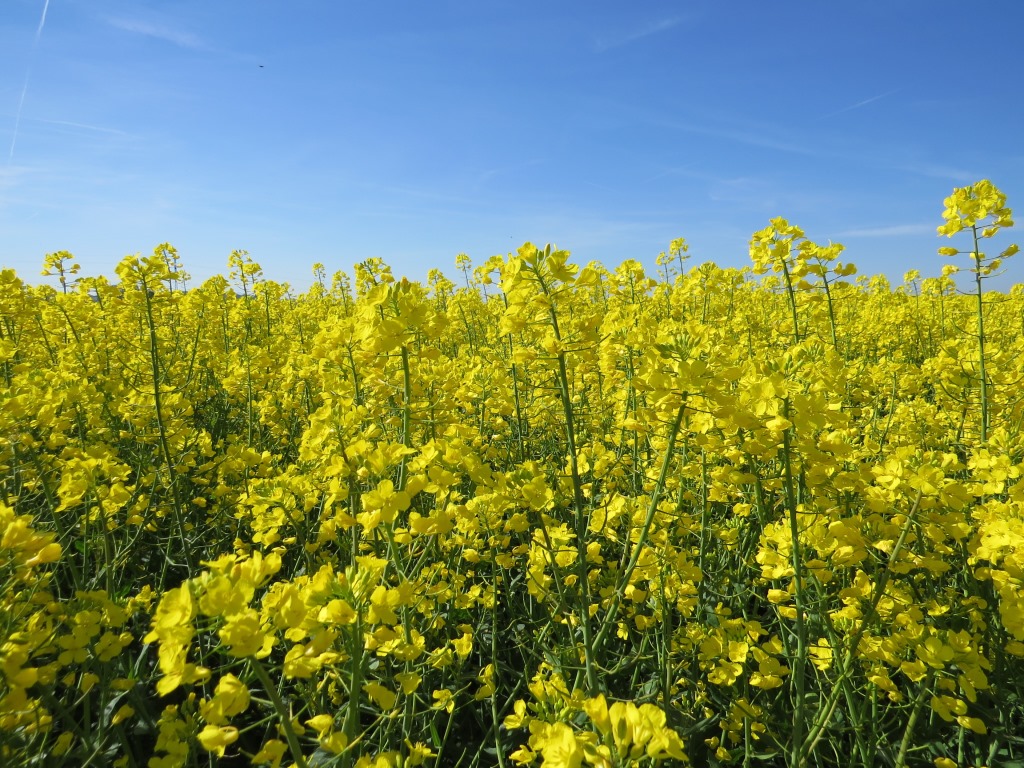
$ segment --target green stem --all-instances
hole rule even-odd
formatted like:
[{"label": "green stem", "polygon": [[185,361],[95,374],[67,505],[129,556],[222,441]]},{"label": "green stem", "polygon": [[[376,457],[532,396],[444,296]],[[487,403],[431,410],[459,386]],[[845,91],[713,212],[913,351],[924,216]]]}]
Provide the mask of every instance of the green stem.
[{"label": "green stem", "polygon": [[359,702],[362,683],[362,663],[363,658],[362,635],[362,623],[358,619],[352,629],[351,640],[349,647],[350,660],[349,681],[349,695],[346,704],[346,712],[343,727],[348,744],[352,744],[356,739],[359,723]]},{"label": "green stem", "polygon": [[905,768],[907,754],[912,741],[914,729],[918,718],[922,709],[925,697],[930,688],[931,682],[934,676],[933,671],[922,684],[914,701],[912,710],[907,723],[900,745],[894,766],[897,768]]},{"label": "green stem", "polygon": [[985,347],[984,308],[982,285],[982,255],[979,250],[977,226],[972,227],[974,247],[976,293],[979,360],[981,418],[980,423],[980,437],[982,446],[987,443],[989,420],[988,385],[987,380]]},{"label": "green stem", "polygon": [[889,564],[876,581],[869,608],[858,629],[851,640],[842,664],[839,677],[827,702],[819,711],[819,715],[810,729],[802,747],[799,765],[805,766],[833,715],[843,690],[841,682],[852,675],[853,667],[860,641],[877,614],[877,607],[884,593],[892,572],[891,569],[896,562],[911,528],[923,494],[919,491],[907,515],[907,519],[893,548],[889,558]]},{"label": "green stem", "polygon": [[799,344],[800,338],[795,292],[793,287],[792,280],[787,264],[783,263],[783,273],[785,278],[786,288],[790,306],[793,326],[794,343]]},{"label": "green stem", "polygon": [[698,567],[702,575],[698,590],[698,615],[703,616],[707,599],[707,579],[703,577],[707,572],[707,549],[710,537],[709,526],[710,505],[708,498],[708,478],[706,453],[702,447],[701,452],[701,517],[698,559]]},{"label": "green stem", "polygon": [[[522,462],[526,460],[526,452],[524,442],[525,424],[523,416],[519,389],[517,364],[513,360],[511,364],[512,384],[517,426],[517,440],[519,451],[519,461]],[[507,335],[509,346],[509,353],[511,359],[514,354],[514,342],[513,335],[510,331]],[[509,304],[507,296],[502,292],[502,298],[507,312]]]},{"label": "green stem", "polygon": [[144,281],[141,288],[145,301],[146,316],[150,340],[150,359],[153,384],[154,405],[159,435],[159,444],[168,475],[175,520],[182,546],[182,551],[187,563],[190,576],[196,572],[195,562],[191,546],[186,536],[183,515],[183,505],[181,500],[177,475],[174,468],[167,436],[167,429],[163,416],[159,349],[152,303],[148,287]]},{"label": "green stem", "polygon": [[[401,356],[403,376],[403,400],[402,423],[402,442],[405,447],[411,447],[411,409],[412,387],[408,348],[404,344],[401,348]],[[398,492],[404,490],[406,482],[406,469],[408,457],[403,455],[401,461],[399,472]]]},{"label": "green stem", "polygon": [[580,593],[579,602],[587,687],[592,695],[600,690],[596,670],[596,648],[593,642],[589,611],[590,603],[586,545],[587,518],[581,477],[579,473],[574,415],[569,386],[565,352],[561,348],[562,339],[553,297],[539,270],[535,270],[537,281],[549,304],[549,315],[555,339],[559,346],[557,357],[557,377],[565,424],[570,473],[573,490],[574,526],[576,539],[578,580]]},{"label": "green stem", "polygon": [[[807,652],[807,629],[805,624],[803,584],[801,578],[802,561],[800,551],[797,505],[795,496],[791,463],[791,444],[790,431],[788,427],[783,433],[784,484],[791,531],[791,560],[794,573],[794,598],[796,614],[796,652],[791,679],[793,686],[795,699],[792,726],[791,767],[799,766],[805,716],[805,667]],[[789,418],[789,400],[783,400],[784,409],[783,416]]]},{"label": "green stem", "polygon": [[[495,594],[494,608],[491,613],[492,622],[491,633],[491,662],[493,666],[493,685],[494,689],[490,697],[490,705],[494,742],[499,768],[506,768],[505,758],[502,750],[499,726],[500,722],[497,704],[497,695],[499,664],[498,657],[498,608],[501,604],[499,600],[498,590],[502,580],[497,579],[494,586]],[[498,554],[492,549],[492,559]]]},{"label": "green stem", "polygon": [[830,322],[830,327],[833,346],[836,352],[839,353],[839,348],[833,298],[828,280],[823,277],[823,284],[826,297],[828,313]]},{"label": "green stem", "polygon": [[304,757],[296,735],[292,727],[292,720],[277,689],[273,684],[266,670],[258,659],[252,658],[251,664],[254,671],[271,700],[281,722],[283,731],[294,761],[301,768],[309,768]]},{"label": "green stem", "polygon": [[653,491],[645,520],[636,544],[632,551],[630,558],[611,597],[611,603],[594,640],[595,650],[600,648],[606,640],[614,623],[627,586],[643,552],[651,526],[663,493],[674,450],[675,444],[686,408],[686,395],[684,394],[682,403],[679,407],[669,433],[668,440],[657,483]]}]

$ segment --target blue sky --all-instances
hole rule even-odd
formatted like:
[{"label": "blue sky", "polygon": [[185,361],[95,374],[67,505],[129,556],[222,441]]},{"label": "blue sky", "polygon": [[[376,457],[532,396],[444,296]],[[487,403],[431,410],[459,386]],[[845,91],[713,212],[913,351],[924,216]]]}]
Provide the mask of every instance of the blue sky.
[{"label": "blue sky", "polygon": [[[989,177],[1024,216],[1023,2],[745,0],[517,2],[459,1],[3,0],[0,15],[0,262],[35,283],[45,253],[69,249],[89,274],[110,274],[121,257],[171,241],[196,281],[224,271],[231,249],[246,249],[271,278],[305,290],[318,260],[332,273],[373,255],[383,257],[397,273],[421,280],[433,266],[455,277],[454,256],[466,251],[476,263],[530,241],[569,249],[578,263],[636,258],[650,264],[675,236],[688,239],[693,263],[747,266],[750,234],[781,214],[818,242],[839,241],[862,273],[886,273],[897,282],[908,268],[935,276],[947,260],[936,255],[943,199],[956,187]],[[1024,282],[1024,254],[992,286]],[[996,245],[1024,240],[1013,232]]]}]

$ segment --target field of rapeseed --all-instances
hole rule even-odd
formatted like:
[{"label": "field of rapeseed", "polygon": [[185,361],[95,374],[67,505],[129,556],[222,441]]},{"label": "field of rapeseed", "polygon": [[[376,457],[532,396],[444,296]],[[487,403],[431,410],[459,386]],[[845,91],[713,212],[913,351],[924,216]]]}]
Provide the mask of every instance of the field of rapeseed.
[{"label": "field of rapeseed", "polygon": [[191,287],[171,245],[120,262],[117,283],[80,276],[67,252],[46,257],[57,288],[27,286],[9,269],[0,273],[0,757],[3,766],[542,766],[724,765],[1024,766],[1024,288],[987,293],[983,280],[1017,249],[986,257],[979,244],[1011,223],[1004,196],[984,181],[947,199],[942,277],[907,276],[903,285],[857,276],[836,245],[818,246],[781,218],[751,238],[752,269],[688,268],[686,243],[675,240],[651,276],[638,264],[574,266],[565,251],[525,247],[476,267],[459,257],[460,284],[431,271],[427,286],[398,279],[373,258],[330,282],[319,264],[313,288],[300,296],[267,279],[244,251],[232,254],[229,274]]}]

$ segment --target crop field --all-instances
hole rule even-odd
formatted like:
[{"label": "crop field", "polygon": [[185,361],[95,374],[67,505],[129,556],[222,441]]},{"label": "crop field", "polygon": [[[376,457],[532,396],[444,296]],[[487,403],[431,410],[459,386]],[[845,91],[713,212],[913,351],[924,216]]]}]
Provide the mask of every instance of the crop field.
[{"label": "crop field", "polygon": [[245,251],[232,253],[227,275],[192,286],[173,246],[121,261],[117,281],[82,276],[68,252],[46,257],[49,286],[31,287],[10,270],[0,272],[0,759],[3,766],[345,766],[706,766],[1024,766],[1024,286],[989,292],[984,281],[1017,251],[983,254],[986,239],[1013,224],[1003,194],[981,181],[948,198],[934,277],[908,273],[903,284],[857,274],[838,245],[818,245],[781,217],[753,235],[747,269],[689,264],[686,241],[676,239],[648,275],[640,263],[574,265],[567,251],[529,245],[476,266],[458,256],[453,280],[433,270],[425,284],[398,278],[377,258],[330,277],[318,263],[312,288],[300,296],[267,278]]}]

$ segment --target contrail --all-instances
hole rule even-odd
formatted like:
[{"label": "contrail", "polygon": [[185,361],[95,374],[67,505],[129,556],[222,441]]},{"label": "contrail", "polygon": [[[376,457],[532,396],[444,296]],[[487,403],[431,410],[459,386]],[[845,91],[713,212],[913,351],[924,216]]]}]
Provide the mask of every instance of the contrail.
[{"label": "contrail", "polygon": [[41,35],[44,27],[50,0],[44,0],[44,3],[40,22],[36,32],[32,47],[28,66],[24,83],[16,113],[15,122],[11,145],[9,153],[8,166],[13,159],[22,112],[29,84],[32,66]]},{"label": "contrail", "polygon": [[897,88],[872,97],[827,114],[820,117],[819,120],[830,118],[847,112],[855,110],[874,102],[892,95],[900,91],[902,88]]}]

